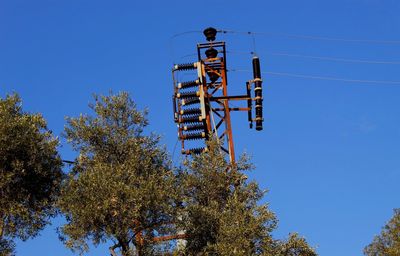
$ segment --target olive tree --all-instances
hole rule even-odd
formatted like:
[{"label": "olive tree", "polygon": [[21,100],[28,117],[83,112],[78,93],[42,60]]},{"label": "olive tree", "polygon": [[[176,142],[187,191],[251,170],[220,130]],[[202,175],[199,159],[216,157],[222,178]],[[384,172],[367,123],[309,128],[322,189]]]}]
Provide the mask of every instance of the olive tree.
[{"label": "olive tree", "polygon": [[41,114],[31,114],[22,110],[21,101],[19,95],[13,94],[0,99],[0,255],[12,255],[14,249],[13,238],[24,240],[36,236],[41,229],[49,222],[49,218],[55,215],[55,201],[59,192],[59,186],[63,175],[61,170],[62,162],[57,151],[58,141],[47,127],[46,122]]},{"label": "olive tree", "polygon": [[296,256],[312,256],[317,255],[304,239],[292,234],[287,241],[273,239],[271,232],[277,227],[277,219],[274,213],[269,209],[268,204],[261,204],[260,201],[264,196],[266,192],[261,190],[256,182],[248,182],[245,173],[253,168],[247,156],[243,156],[235,163],[228,163],[225,154],[220,151],[220,147],[217,141],[209,141],[207,151],[184,162],[184,177],[185,190],[184,209],[182,216],[181,229],[186,231],[186,246],[181,252],[186,255],[219,255],[224,256],[235,255]]},{"label": "olive tree", "polygon": [[376,236],[373,240],[364,250],[364,254],[368,256],[395,256],[400,255],[400,209],[395,209],[393,217],[389,221],[383,228],[380,234]]},{"label": "olive tree", "polygon": [[84,252],[88,250],[88,243],[97,244],[108,241],[115,241],[110,249],[111,253],[116,256],[116,248],[125,256],[130,255],[145,255],[154,254],[157,247],[153,243],[160,237],[174,231],[174,222],[178,192],[175,175],[170,166],[169,158],[164,148],[159,145],[159,136],[152,134],[145,134],[144,130],[148,124],[147,111],[139,111],[133,101],[126,92],[105,96],[95,96],[94,101],[90,106],[93,114],[83,114],[75,118],[67,118],[67,125],[65,129],[65,136],[78,154],[74,166],[62,188],[59,206],[66,217],[67,223],[59,229],[61,237],[68,248]]}]

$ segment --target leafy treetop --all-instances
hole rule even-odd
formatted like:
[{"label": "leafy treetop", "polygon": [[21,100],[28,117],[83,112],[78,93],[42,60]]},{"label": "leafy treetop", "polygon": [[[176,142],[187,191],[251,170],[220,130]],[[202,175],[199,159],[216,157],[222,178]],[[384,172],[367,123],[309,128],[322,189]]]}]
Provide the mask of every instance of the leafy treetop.
[{"label": "leafy treetop", "polygon": [[400,255],[400,209],[395,209],[393,217],[389,221],[383,228],[380,235],[375,236],[371,244],[364,248],[364,254],[368,256],[396,256]]},{"label": "leafy treetop", "polygon": [[22,111],[21,100],[18,95],[12,94],[0,100],[0,255],[11,255],[13,250],[13,239],[18,238],[24,240],[36,236],[41,229],[49,222],[49,217],[54,216],[56,212],[54,204],[59,192],[59,186],[63,175],[61,169],[62,163],[57,151],[58,141],[47,128],[46,122],[40,114],[32,114]]},{"label": "leafy treetop", "polygon": [[147,125],[146,111],[140,112],[127,93],[122,93],[106,96],[95,96],[94,103],[89,106],[94,111],[94,115],[81,115],[76,118],[67,118],[68,124],[65,129],[65,136],[79,154],[74,167],[63,186],[59,204],[60,209],[67,216],[67,224],[60,229],[61,236],[69,248],[83,252],[88,249],[87,242],[92,241],[95,245],[108,240],[116,241],[110,251],[119,248],[124,256],[131,255],[134,251],[139,255],[153,253],[152,241],[155,236],[161,236],[171,230],[174,219],[175,205],[177,194],[175,176],[171,170],[168,156],[164,148],[159,145],[159,137],[153,134],[146,136],[143,132]]}]

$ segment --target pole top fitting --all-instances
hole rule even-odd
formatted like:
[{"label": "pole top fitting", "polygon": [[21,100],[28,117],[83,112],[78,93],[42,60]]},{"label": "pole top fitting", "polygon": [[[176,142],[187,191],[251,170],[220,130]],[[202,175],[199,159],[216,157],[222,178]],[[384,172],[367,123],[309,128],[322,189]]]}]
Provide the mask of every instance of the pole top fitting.
[{"label": "pole top fitting", "polygon": [[209,41],[214,41],[216,38],[217,30],[215,28],[211,27],[207,28],[203,31],[203,33],[205,36],[208,42]]}]

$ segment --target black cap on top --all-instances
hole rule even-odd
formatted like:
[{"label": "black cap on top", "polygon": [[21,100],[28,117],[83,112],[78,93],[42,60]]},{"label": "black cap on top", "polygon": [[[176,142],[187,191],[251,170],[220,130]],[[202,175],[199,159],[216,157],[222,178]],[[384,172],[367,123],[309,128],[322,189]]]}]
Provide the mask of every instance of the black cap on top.
[{"label": "black cap on top", "polygon": [[215,82],[218,80],[220,76],[214,72],[212,71],[206,71],[207,74],[210,80],[210,81],[214,83]]},{"label": "black cap on top", "polygon": [[219,52],[215,49],[211,47],[209,48],[205,51],[205,53],[208,59],[209,58],[213,58],[217,57],[218,53]]},{"label": "black cap on top", "polygon": [[217,30],[215,28],[211,27],[207,28],[203,31],[203,32],[206,37],[207,41],[214,41],[216,38]]}]

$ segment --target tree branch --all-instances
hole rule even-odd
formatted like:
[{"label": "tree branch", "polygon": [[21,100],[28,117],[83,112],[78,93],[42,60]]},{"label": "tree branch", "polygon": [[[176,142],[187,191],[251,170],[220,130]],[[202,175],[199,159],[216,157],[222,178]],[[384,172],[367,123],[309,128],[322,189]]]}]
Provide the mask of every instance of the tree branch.
[{"label": "tree branch", "polygon": [[111,256],[117,256],[117,255],[114,250],[117,248],[121,246],[119,242],[118,244],[112,245],[114,246],[109,247],[109,250],[111,254]]},{"label": "tree branch", "polygon": [[1,216],[0,219],[0,239],[3,237],[5,225],[5,217]]},{"label": "tree branch", "polygon": [[174,234],[176,235],[171,235],[158,237],[154,237],[152,240],[152,242],[157,243],[167,241],[178,239],[184,239],[188,237],[186,234]]}]

